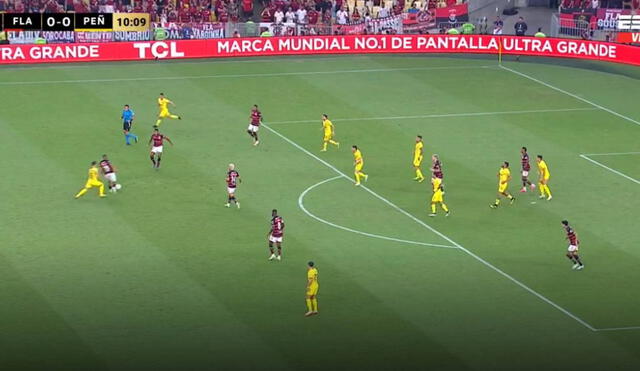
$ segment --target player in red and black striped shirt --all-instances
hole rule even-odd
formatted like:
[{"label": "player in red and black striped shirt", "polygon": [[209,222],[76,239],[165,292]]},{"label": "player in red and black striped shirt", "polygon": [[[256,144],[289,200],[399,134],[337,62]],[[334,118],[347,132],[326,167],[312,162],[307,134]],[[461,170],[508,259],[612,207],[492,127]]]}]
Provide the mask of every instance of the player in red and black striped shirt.
[{"label": "player in red and black striped shirt", "polygon": [[521,151],[522,180],[523,188],[519,191],[523,193],[527,191],[527,185],[531,187],[532,192],[535,188],[535,184],[529,181],[528,177],[530,169],[530,165],[529,156],[527,152],[527,148],[522,146]]},{"label": "player in red and black striped shirt", "polygon": [[226,207],[230,207],[231,203],[235,203],[237,208],[240,208],[240,204],[235,196],[235,192],[237,188],[238,183],[241,183],[241,179],[239,173],[235,170],[235,166],[232,162],[228,167],[227,175],[225,180],[227,184],[228,201],[225,205]]},{"label": "player in red and black striped shirt", "polygon": [[578,254],[579,246],[579,241],[577,235],[574,230],[566,219],[561,222],[566,233],[566,238],[569,242],[568,250],[566,255],[574,264],[572,269],[577,270],[583,270],[584,266]]},{"label": "player in red and black striped shirt", "polygon": [[[285,225],[282,217],[279,216],[276,209],[273,209],[272,212],[271,227],[269,233],[268,232],[269,247],[271,254],[268,260],[278,259],[276,260],[280,261],[282,257],[282,243]],[[274,248],[274,243],[277,248],[277,256]]]},{"label": "player in red and black striped shirt", "polygon": [[262,115],[259,110],[257,105],[254,105],[252,109],[249,117],[250,123],[247,129],[247,133],[253,138],[254,142],[254,146],[257,146],[259,143],[258,135],[259,127],[262,122]]}]

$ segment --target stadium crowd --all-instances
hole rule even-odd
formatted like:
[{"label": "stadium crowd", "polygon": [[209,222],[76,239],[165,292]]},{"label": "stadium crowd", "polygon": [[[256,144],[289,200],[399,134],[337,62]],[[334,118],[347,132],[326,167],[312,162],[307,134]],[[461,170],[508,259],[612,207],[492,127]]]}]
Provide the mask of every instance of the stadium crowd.
[{"label": "stadium crowd", "polygon": [[[158,22],[234,22],[250,20],[266,22],[307,24],[326,23],[347,24],[372,18],[379,18],[406,13],[413,16],[435,9],[462,3],[464,0],[319,0],[259,0],[221,0],[0,0],[0,11],[11,13],[52,13],[61,12],[94,13],[131,12],[151,14],[152,20]],[[254,8],[262,9],[255,13]]]}]

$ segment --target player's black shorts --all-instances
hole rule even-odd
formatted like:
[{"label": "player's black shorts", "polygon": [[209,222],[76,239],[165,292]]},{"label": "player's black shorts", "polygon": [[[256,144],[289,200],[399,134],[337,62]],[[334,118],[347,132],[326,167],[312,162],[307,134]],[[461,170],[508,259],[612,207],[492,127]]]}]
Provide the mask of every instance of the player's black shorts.
[{"label": "player's black shorts", "polygon": [[132,125],[132,121],[130,120],[128,121],[124,121],[123,124],[123,130],[128,131],[130,131]]}]

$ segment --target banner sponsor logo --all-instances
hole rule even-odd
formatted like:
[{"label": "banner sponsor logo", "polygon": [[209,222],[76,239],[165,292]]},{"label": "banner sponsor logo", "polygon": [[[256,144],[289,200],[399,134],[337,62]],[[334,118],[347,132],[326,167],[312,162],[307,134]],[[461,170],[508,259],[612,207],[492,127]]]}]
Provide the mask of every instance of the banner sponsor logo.
[{"label": "banner sponsor logo", "polygon": [[109,31],[77,31],[76,36],[77,42],[82,43],[94,43],[109,42],[113,41],[113,32]]},{"label": "banner sponsor logo", "polygon": [[7,31],[7,38],[10,44],[35,44],[36,39],[40,37],[40,31]]},{"label": "banner sponsor logo", "polygon": [[167,33],[167,39],[174,40],[201,39],[205,39],[224,38],[224,24],[220,23],[211,23],[189,24],[176,23],[172,22],[173,23],[168,23],[162,26],[159,23],[155,26],[164,28]]},{"label": "banner sponsor logo", "polygon": [[159,41],[152,43],[134,43],[132,46],[138,50],[138,55],[139,59],[148,59],[150,56],[156,59],[165,58],[178,58],[185,57],[185,53],[178,50],[177,46],[177,42],[167,42]]},{"label": "banner sponsor logo", "polygon": [[115,31],[113,34],[113,39],[116,41],[148,41],[152,39],[150,31],[139,32],[133,31],[128,32],[126,31]]},{"label": "banner sponsor logo", "polygon": [[636,33],[635,33],[622,32],[618,34],[618,39],[617,41],[621,43],[627,43],[640,44],[640,32]]},{"label": "banner sponsor logo", "polygon": [[72,31],[42,31],[42,36],[49,44],[60,43],[73,43],[75,40],[75,33]]},{"label": "banner sponsor logo", "polygon": [[609,30],[614,30],[618,28],[618,19],[620,15],[626,14],[630,14],[631,10],[615,9],[598,9],[596,15],[597,13],[597,25],[598,29]]},{"label": "banner sponsor logo", "polygon": [[284,55],[327,54],[407,53],[473,53],[540,56],[587,59],[640,65],[640,48],[628,45],[598,42],[582,40],[504,36],[476,35],[455,36],[449,35],[354,35],[350,36],[319,36],[268,38],[253,38],[131,42],[54,45],[0,45],[0,63],[78,62],[86,61],[141,60],[187,58],[237,57]]},{"label": "banner sponsor logo", "polygon": [[618,18],[617,26],[618,30],[625,31],[640,31],[640,15],[620,14]]}]

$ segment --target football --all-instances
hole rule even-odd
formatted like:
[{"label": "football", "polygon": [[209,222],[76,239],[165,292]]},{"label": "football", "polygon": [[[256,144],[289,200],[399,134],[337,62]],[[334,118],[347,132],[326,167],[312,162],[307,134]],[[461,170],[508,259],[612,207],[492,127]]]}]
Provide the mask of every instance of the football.
[{"label": "football", "polygon": [[123,187],[122,186],[121,184],[116,184],[115,188],[117,189],[115,190],[119,190]]}]

